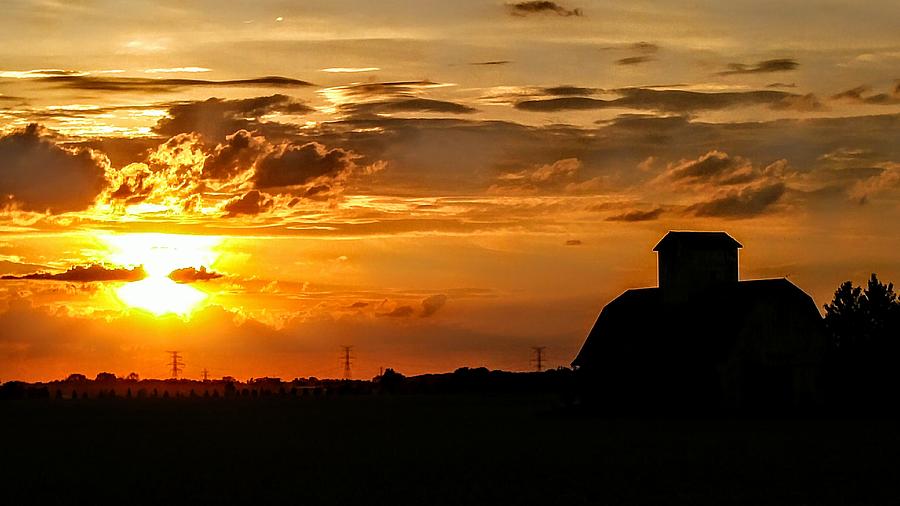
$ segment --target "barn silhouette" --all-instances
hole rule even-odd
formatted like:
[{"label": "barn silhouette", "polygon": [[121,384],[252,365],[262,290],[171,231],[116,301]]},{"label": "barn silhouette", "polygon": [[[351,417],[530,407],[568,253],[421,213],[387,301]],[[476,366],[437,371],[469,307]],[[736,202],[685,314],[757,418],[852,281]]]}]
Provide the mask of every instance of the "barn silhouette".
[{"label": "barn silhouette", "polygon": [[724,232],[670,231],[653,249],[658,255],[658,288],[629,289],[604,307],[573,364],[582,382],[585,396],[606,405],[653,410],[663,408],[737,408],[741,409],[786,408],[817,403],[825,336],[822,318],[812,298],[787,279],[739,280],[738,250],[742,245]]}]

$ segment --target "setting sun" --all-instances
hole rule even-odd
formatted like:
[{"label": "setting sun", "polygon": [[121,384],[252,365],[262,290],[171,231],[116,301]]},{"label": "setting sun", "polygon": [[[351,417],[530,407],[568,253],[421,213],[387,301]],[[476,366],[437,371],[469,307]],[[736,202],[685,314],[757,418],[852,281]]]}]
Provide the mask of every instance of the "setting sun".
[{"label": "setting sun", "polygon": [[106,261],[118,265],[132,267],[143,266],[148,277],[140,281],[124,284],[115,291],[117,298],[129,307],[142,309],[158,315],[170,313],[186,316],[208,297],[207,293],[190,285],[176,282],[168,277],[176,269],[208,267],[219,257],[215,249],[222,243],[222,238],[213,236],[197,236],[155,233],[139,234],[102,235],[101,239],[109,248]]}]

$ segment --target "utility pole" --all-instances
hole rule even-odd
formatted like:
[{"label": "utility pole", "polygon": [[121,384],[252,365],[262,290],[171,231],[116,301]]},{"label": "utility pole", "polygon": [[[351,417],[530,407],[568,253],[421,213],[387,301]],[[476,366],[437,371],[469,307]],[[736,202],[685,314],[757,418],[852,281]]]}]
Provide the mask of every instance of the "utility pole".
[{"label": "utility pole", "polygon": [[209,373],[208,369],[204,368],[202,371],[202,373],[203,381],[205,382],[209,380],[209,376],[208,378]]},{"label": "utility pole", "polygon": [[536,367],[536,372],[541,372],[543,369],[543,353],[546,347],[541,346],[539,347],[531,347],[534,353],[534,357],[532,360]]},{"label": "utility pole", "polygon": [[172,379],[177,379],[179,374],[183,371],[184,363],[180,360],[183,358],[179,355],[179,351],[166,351],[172,356],[171,363],[171,375]]},{"label": "utility pole", "polygon": [[351,380],[351,360],[352,362],[351,352],[352,346],[344,345],[340,347],[342,348],[341,360],[343,367],[343,380]]}]

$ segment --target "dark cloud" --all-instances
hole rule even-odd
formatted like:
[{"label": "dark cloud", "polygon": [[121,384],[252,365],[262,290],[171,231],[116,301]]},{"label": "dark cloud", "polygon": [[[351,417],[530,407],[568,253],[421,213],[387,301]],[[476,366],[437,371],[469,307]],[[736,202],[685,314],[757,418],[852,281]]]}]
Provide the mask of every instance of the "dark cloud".
[{"label": "dark cloud", "polygon": [[796,88],[796,84],[794,83],[790,83],[774,82],[776,83],[771,83],[766,86],[768,88]]},{"label": "dark cloud", "polygon": [[136,138],[97,138],[75,143],[68,144],[69,147],[82,148],[88,148],[101,152],[109,159],[110,163],[113,167],[122,167],[137,160],[143,159],[159,145],[160,139],[151,137],[138,137]]},{"label": "dark cloud", "polygon": [[411,112],[446,113],[455,114],[467,114],[477,112],[477,109],[457,103],[445,101],[419,98],[396,100],[355,104],[345,104],[340,107],[341,112],[353,115],[370,115],[384,113]]},{"label": "dark cloud", "polygon": [[751,65],[739,63],[732,63],[728,64],[728,69],[717,74],[721,75],[749,74],[760,73],[767,73],[789,71],[795,70],[800,64],[794,59],[784,58],[786,59],[773,59],[761,61]]},{"label": "dark cloud", "polygon": [[405,318],[414,315],[415,310],[412,306],[406,305],[401,305],[389,312],[380,314],[380,316],[392,317],[399,318]]},{"label": "dark cloud", "polygon": [[177,269],[171,272],[168,276],[169,278],[177,283],[183,284],[206,281],[220,278],[224,275],[213,271],[207,270],[206,266],[202,266],[198,269],[191,267]]},{"label": "dark cloud", "polygon": [[245,171],[253,166],[256,160],[266,149],[267,143],[263,137],[255,136],[245,130],[240,130],[230,135],[226,136],[225,141],[215,147],[212,154],[204,161],[203,172],[204,178],[215,179],[225,179]]},{"label": "dark cloud", "polygon": [[438,86],[438,83],[426,80],[417,81],[396,81],[355,84],[330,88],[326,92],[332,98],[341,104],[351,103],[376,99],[392,99],[415,98],[425,89]]},{"label": "dark cloud", "polygon": [[752,169],[752,165],[746,160],[730,156],[726,153],[718,151],[711,151],[695,160],[686,161],[675,166],[668,171],[668,178],[675,180],[704,181],[724,180],[726,185],[730,182],[745,182],[743,174]]},{"label": "dark cloud", "polygon": [[721,187],[738,187],[755,183],[764,184],[781,181],[787,176],[794,173],[785,159],[778,160],[765,166],[756,166],[748,159],[713,150],[696,159],[686,160],[670,165],[661,177],[670,184],[701,186],[713,189]]},{"label": "dark cloud", "polygon": [[[752,165],[755,173],[763,171],[771,160],[789,159],[792,179],[803,177],[803,188],[819,188],[821,168],[831,168],[833,162],[819,158],[841,146],[871,153],[867,166],[900,159],[900,145],[884,133],[900,131],[900,115],[892,114],[836,118],[816,118],[722,123],[700,121],[685,115],[661,116],[646,114],[629,114],[585,128],[563,125],[528,126],[512,122],[453,118],[436,119],[383,117],[331,122],[314,131],[305,129],[302,134],[310,140],[359,155],[358,167],[382,161],[390,168],[378,174],[379,190],[389,192],[479,193],[495,185],[521,193],[554,194],[567,192],[570,184],[606,178],[593,192],[607,192],[630,188],[638,189],[672,163],[672,167],[713,151],[764,163]],[[397,230],[474,229],[483,225],[449,220],[420,219],[351,225],[333,222],[334,234],[370,233]],[[570,158],[582,161],[582,167],[570,177],[561,165],[534,175],[536,168]],[[485,228],[512,220],[507,216],[495,213],[484,217]],[[716,181],[702,181],[708,195],[714,195],[722,187]],[[778,181],[777,176],[756,175],[753,184]],[[650,157],[656,160],[652,169],[634,169]],[[465,153],[465,165],[455,157],[446,157],[447,152]],[[350,177],[346,184],[351,187],[365,180]],[[668,211],[667,203],[653,199]],[[749,183],[733,184],[734,190]],[[678,185],[687,185],[689,181],[683,178]],[[631,203],[622,209],[639,208]]]},{"label": "dark cloud", "polygon": [[329,149],[316,141],[304,144],[287,143],[279,146],[275,150],[259,160],[256,165],[256,172],[254,178],[257,188],[282,188],[310,184],[320,179],[331,180],[339,180],[345,178],[351,171],[354,165],[351,153],[339,148]]},{"label": "dark cloud", "polygon": [[832,100],[841,100],[860,103],[876,105],[891,105],[900,104],[900,97],[894,89],[893,94],[883,93],[871,94],[872,88],[864,85],[841,92],[832,96]]},{"label": "dark cloud", "polygon": [[583,244],[584,243],[580,240],[576,239],[570,239],[565,242],[566,247],[567,246],[579,246]]},{"label": "dark cloud", "polygon": [[687,112],[701,110],[713,110],[724,109],[737,106],[762,105],[768,105],[774,107],[780,107],[788,100],[799,95],[778,91],[764,90],[740,92],[725,92],[709,93],[679,90],[659,90],[643,88],[625,88],[617,91],[623,96],[613,101],[614,106],[630,107],[635,109],[656,110],[668,112]]},{"label": "dark cloud", "polygon": [[554,13],[560,16],[568,17],[569,16],[583,16],[582,10],[578,8],[570,9],[564,7],[552,1],[534,0],[530,1],[508,4],[506,5],[510,13],[515,16],[525,16],[531,14],[535,14]]},{"label": "dark cloud", "polygon": [[642,41],[631,44],[629,47],[631,50],[647,54],[650,54],[658,52],[660,48],[657,44]]},{"label": "dark cloud", "polygon": [[774,110],[792,110],[804,112],[825,110],[826,108],[813,93],[809,93],[804,95],[796,95],[792,94],[787,96],[782,100],[771,104],[770,108]]},{"label": "dark cloud", "polygon": [[533,112],[554,112],[568,110],[582,110],[601,109],[611,107],[611,101],[597,99],[585,97],[565,97],[561,98],[529,100],[522,101],[515,104],[516,109]]},{"label": "dark cloud", "polygon": [[349,308],[354,309],[359,309],[367,307],[370,305],[368,302],[361,301],[357,301],[350,305]]},{"label": "dark cloud", "polygon": [[627,57],[616,60],[616,64],[621,65],[634,65],[644,63],[655,60],[653,56],[642,55],[638,56]]},{"label": "dark cloud", "polygon": [[656,220],[663,212],[663,208],[657,208],[649,211],[632,210],[606,218],[606,221],[632,222],[651,221]]},{"label": "dark cloud", "polygon": [[273,201],[268,197],[257,190],[251,190],[241,196],[229,200],[222,208],[228,217],[234,217],[243,215],[250,216],[254,216],[269,210],[273,205]]},{"label": "dark cloud", "polygon": [[493,61],[471,62],[470,65],[481,66],[486,66],[505,65],[513,62],[506,60],[491,60]]},{"label": "dark cloud", "polygon": [[787,108],[808,110],[820,107],[814,96],[798,95],[779,91],[763,90],[740,92],[723,92],[711,93],[680,90],[662,90],[647,88],[626,88],[613,91],[621,96],[608,100],[579,96],[521,101],[514,105],[517,109],[536,112],[553,112],[567,110],[583,110],[617,108],[625,108],[666,112],[681,113],[703,110],[719,110],[737,106],[766,105],[772,108],[781,109]]},{"label": "dark cloud", "polygon": [[697,216],[703,216],[733,218],[747,218],[759,215],[765,212],[783,196],[786,190],[785,184],[779,182],[767,185],[755,187],[748,187],[741,190],[731,191],[724,195],[705,202],[698,203],[688,207],[687,211]]},{"label": "dark cloud", "polygon": [[40,77],[39,81],[60,87],[72,89],[98,91],[137,92],[153,93],[170,92],[185,88],[232,87],[250,87],[291,88],[312,86],[312,83],[296,79],[277,76],[269,76],[257,78],[215,81],[210,80],[175,78],[100,77],[87,75],[65,75],[57,76]]},{"label": "dark cloud", "polygon": [[285,114],[303,114],[313,111],[310,107],[288,96],[278,94],[269,96],[232,100],[213,98],[203,101],[179,103],[169,106],[168,117],[159,120],[154,130],[158,134],[172,136],[182,133],[196,132],[210,142],[220,142],[228,135],[240,130],[253,131],[263,129],[268,134],[283,135],[292,130],[278,123],[262,123],[259,118],[267,114],[278,112]]},{"label": "dark cloud", "polygon": [[143,267],[125,268],[111,268],[97,263],[85,266],[75,266],[62,273],[55,273],[39,272],[17,276],[11,275],[3,276],[2,279],[41,280],[77,282],[112,282],[117,281],[128,282],[139,281],[147,277]]},{"label": "dark cloud", "polygon": [[445,305],[448,299],[447,295],[441,294],[437,294],[424,298],[421,303],[422,307],[421,317],[428,317],[433,315]]},{"label": "dark cloud", "polygon": [[0,138],[0,192],[4,208],[11,205],[27,211],[44,212],[48,211],[53,213],[82,210],[90,206],[106,185],[105,172],[106,160],[87,149],[69,149],[57,145],[39,125],[33,124],[24,129]]},{"label": "dark cloud", "polygon": [[597,89],[593,88],[570,86],[563,86],[549,87],[542,90],[544,94],[555,96],[576,96],[591,95],[598,91]]}]

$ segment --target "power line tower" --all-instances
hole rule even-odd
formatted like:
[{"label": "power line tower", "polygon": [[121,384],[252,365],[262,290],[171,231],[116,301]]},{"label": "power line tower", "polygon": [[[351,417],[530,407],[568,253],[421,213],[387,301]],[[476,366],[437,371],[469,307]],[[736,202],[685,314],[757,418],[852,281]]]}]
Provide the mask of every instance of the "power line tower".
[{"label": "power line tower", "polygon": [[352,358],[351,354],[352,346],[345,345],[340,347],[342,351],[341,356],[341,362],[343,366],[343,380],[351,380],[351,366]]},{"label": "power line tower", "polygon": [[209,379],[209,373],[208,369],[204,368],[202,371],[202,377],[204,382],[208,381]]},{"label": "power line tower", "polygon": [[179,351],[166,351],[172,356],[171,363],[171,375],[172,379],[177,379],[179,374],[183,371],[184,364],[181,360],[182,358]]},{"label": "power line tower", "polygon": [[531,362],[534,363],[537,372],[541,372],[543,369],[543,353],[546,347],[541,346],[537,347],[531,347],[534,353],[534,357]]}]

